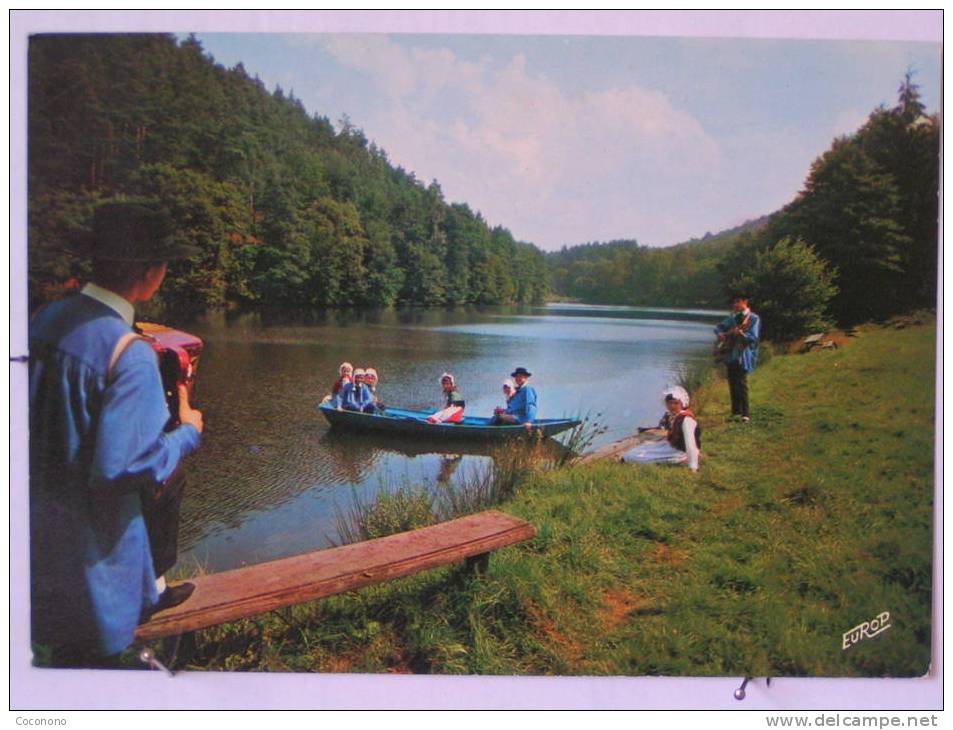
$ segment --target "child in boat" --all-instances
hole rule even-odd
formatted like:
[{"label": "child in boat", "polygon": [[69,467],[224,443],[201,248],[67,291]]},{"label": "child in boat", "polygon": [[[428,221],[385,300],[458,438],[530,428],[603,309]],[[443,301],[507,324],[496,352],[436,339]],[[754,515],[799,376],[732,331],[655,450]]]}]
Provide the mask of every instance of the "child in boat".
[{"label": "child in boat", "polygon": [[334,383],[330,394],[326,395],[321,402],[322,404],[330,402],[337,407],[337,399],[342,389],[345,384],[351,382],[353,371],[353,366],[348,362],[344,362],[339,367],[339,378]]},{"label": "child in boat", "polygon": [[505,412],[506,405],[508,405],[516,391],[516,382],[511,378],[506,378],[502,384],[502,388],[505,401],[503,409]]},{"label": "child in boat", "polygon": [[345,384],[351,382],[353,375],[353,366],[348,362],[344,362],[339,367],[339,378],[333,383],[331,394],[332,398],[337,396]]},{"label": "child in boat", "polygon": [[345,410],[363,412],[366,406],[372,404],[372,397],[370,391],[365,383],[365,371],[361,369],[353,370],[353,380],[344,384],[334,400],[335,406],[338,410]]},{"label": "child in boat", "polygon": [[621,461],[633,463],[655,463],[686,464],[692,472],[697,472],[699,467],[701,432],[693,413],[688,409],[689,396],[686,390],[680,387],[674,387],[665,391],[664,398],[667,410],[671,417],[665,439],[641,444],[622,455]]},{"label": "child in boat", "polygon": [[365,384],[369,391],[371,396],[371,403],[364,408],[364,412],[372,413],[379,412],[383,412],[385,409],[384,405],[380,402],[377,395],[378,375],[376,369],[368,367],[365,371]]},{"label": "child in boat", "polygon": [[527,383],[532,374],[525,367],[517,367],[510,377],[514,379],[516,387],[512,396],[508,401],[505,408],[495,408],[493,423],[497,425],[522,425],[528,430],[532,429],[537,412],[537,394],[534,388]]},{"label": "child in boat", "polygon": [[454,376],[449,373],[443,373],[440,380],[441,385],[445,399],[445,408],[428,417],[427,421],[431,423],[459,423],[463,419],[465,404],[462,394],[457,390]]}]

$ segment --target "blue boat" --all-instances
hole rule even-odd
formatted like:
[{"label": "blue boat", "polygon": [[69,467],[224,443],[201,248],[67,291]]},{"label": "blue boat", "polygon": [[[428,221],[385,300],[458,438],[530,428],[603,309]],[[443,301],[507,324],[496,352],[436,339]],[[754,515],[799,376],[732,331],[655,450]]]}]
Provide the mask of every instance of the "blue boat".
[{"label": "blue boat", "polygon": [[578,426],[581,422],[577,419],[541,419],[534,421],[531,431],[522,425],[494,425],[491,418],[466,416],[459,423],[430,423],[425,419],[435,411],[421,411],[388,407],[383,413],[364,413],[337,409],[328,403],[321,403],[318,408],[332,426],[362,431],[382,431],[443,439],[470,439],[503,440],[525,436],[529,433],[549,437]]}]

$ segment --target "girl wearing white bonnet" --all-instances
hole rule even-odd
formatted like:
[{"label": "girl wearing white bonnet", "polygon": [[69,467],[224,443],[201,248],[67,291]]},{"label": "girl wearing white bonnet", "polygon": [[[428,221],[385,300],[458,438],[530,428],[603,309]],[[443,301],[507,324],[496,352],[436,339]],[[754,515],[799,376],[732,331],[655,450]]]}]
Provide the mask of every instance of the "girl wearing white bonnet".
[{"label": "girl wearing white bonnet", "polygon": [[507,403],[512,398],[516,391],[516,384],[514,378],[507,378],[502,381],[502,385],[503,393]]},{"label": "girl wearing white bonnet", "polygon": [[700,429],[693,413],[689,408],[690,399],[686,390],[678,385],[665,390],[663,394],[666,407],[671,417],[670,426],[664,439],[641,444],[627,452],[621,458],[622,462],[637,463],[652,463],[685,464],[693,471],[697,471],[699,467],[700,445]]},{"label": "girl wearing white bonnet", "polygon": [[445,407],[428,417],[427,421],[431,423],[458,423],[463,420],[465,403],[462,395],[457,389],[455,378],[451,373],[445,372],[441,375],[440,382],[445,402]]}]

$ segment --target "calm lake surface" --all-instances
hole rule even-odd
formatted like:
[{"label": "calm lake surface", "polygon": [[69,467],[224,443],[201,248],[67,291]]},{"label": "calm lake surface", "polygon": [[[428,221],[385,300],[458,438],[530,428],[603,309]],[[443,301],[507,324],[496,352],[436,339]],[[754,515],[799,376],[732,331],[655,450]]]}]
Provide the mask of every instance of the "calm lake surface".
[{"label": "calm lake surface", "polygon": [[316,407],[336,377],[339,364],[346,360],[358,367],[376,367],[381,378],[377,396],[386,404],[411,408],[438,406],[441,398],[438,378],[445,370],[454,374],[472,415],[487,415],[502,402],[501,382],[517,365],[528,368],[539,395],[539,418],[602,413],[598,420],[609,428],[596,443],[612,441],[632,432],[637,425],[654,425],[664,410],[659,394],[686,361],[709,356],[713,325],[722,312],[559,304],[539,307],[332,313],[295,322],[272,320],[261,314],[208,317],[182,327],[205,340],[195,403],[205,414],[205,431],[201,448],[186,461],[187,490],[182,509],[179,567],[187,570],[197,564],[212,572],[323,548],[338,539],[334,516],[352,506],[355,499],[371,500],[379,490],[409,484],[434,488],[487,465],[487,452],[456,444],[445,450],[433,442],[333,433]]}]

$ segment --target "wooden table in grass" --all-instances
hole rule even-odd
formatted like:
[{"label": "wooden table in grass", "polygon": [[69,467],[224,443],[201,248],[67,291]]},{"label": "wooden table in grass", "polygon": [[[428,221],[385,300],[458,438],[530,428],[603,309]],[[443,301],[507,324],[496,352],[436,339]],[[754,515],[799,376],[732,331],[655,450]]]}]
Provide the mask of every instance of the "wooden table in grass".
[{"label": "wooden table in grass", "polygon": [[381,538],[194,578],[195,592],[184,603],[156,614],[136,629],[136,639],[141,643],[189,632],[415,574],[425,570],[465,560],[473,566],[485,566],[490,551],[530,539],[535,535],[535,528],[527,522],[497,511],[486,511],[428,527]]}]

